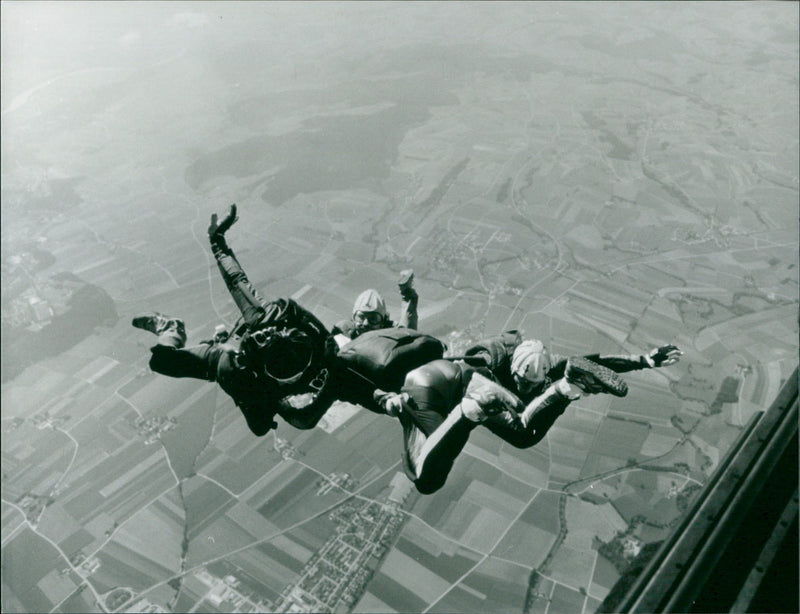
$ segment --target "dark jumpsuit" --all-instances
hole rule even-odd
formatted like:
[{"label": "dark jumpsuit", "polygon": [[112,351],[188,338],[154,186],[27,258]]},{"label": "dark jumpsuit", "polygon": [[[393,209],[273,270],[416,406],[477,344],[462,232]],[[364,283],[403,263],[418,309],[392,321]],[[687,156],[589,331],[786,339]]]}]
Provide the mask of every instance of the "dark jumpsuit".
[{"label": "dark jumpsuit", "polygon": [[[185,337],[174,324],[160,334],[157,344],[151,350],[150,368],[155,372],[175,378],[189,377],[215,382],[231,397],[242,412],[251,431],[258,436],[262,436],[275,426],[274,418],[277,413],[294,427],[303,429],[312,428],[335,400],[332,389],[321,394],[314,404],[302,410],[290,411],[278,405],[279,393],[267,378],[241,364],[240,359],[238,337],[223,343],[207,341],[191,347],[184,347]],[[251,284],[235,256],[221,235],[212,238],[212,249],[223,279],[242,315],[245,326],[250,328],[271,323],[288,307],[299,309],[314,321],[324,331],[322,324],[290,299],[282,299],[266,302]]]},{"label": "dark jumpsuit", "polygon": [[[406,372],[442,356],[445,346],[429,336],[420,345],[410,344],[413,349],[396,362],[393,373],[371,373],[361,367],[364,359],[369,363],[371,337],[382,334],[378,330],[362,335],[360,340],[327,361],[328,382],[312,403],[300,409],[292,410],[278,404],[281,394],[267,378],[241,364],[238,339],[234,338],[224,343],[205,342],[185,348],[185,336],[174,321],[172,326],[160,334],[157,344],[151,350],[150,368],[155,372],[177,378],[190,377],[218,383],[241,410],[251,431],[261,437],[277,425],[273,420],[278,414],[289,424],[300,429],[312,429],[335,401],[344,401],[359,405],[377,413],[384,413],[372,395],[378,386],[386,390],[399,390]],[[223,279],[241,313],[246,328],[268,325],[288,308],[299,310],[314,329],[327,332],[322,324],[310,313],[289,299],[266,302],[249,281],[240,264],[222,236],[216,234],[211,241],[212,249]],[[409,309],[404,303],[404,314],[410,311],[415,318],[415,309]],[[403,336],[403,329],[395,328],[399,335]]]}]

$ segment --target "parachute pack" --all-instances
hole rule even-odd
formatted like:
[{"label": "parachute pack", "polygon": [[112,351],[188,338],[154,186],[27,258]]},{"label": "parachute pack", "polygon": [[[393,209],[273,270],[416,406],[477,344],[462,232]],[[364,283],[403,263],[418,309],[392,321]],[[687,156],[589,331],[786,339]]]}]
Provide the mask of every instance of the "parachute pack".
[{"label": "parachute pack", "polygon": [[[325,326],[309,311],[301,306],[292,299],[279,298],[264,305],[265,313],[261,320],[252,330],[271,328],[277,330],[290,330],[295,329],[307,335],[317,345],[321,348],[325,348],[325,342],[329,334]],[[233,326],[233,334],[240,337],[244,336],[248,332],[253,332],[241,316]]]},{"label": "parachute pack", "polygon": [[290,385],[298,391],[304,390],[308,382],[316,376],[326,360],[329,334],[324,325],[309,311],[297,304],[294,300],[281,298],[264,305],[265,313],[258,324],[249,326],[241,320],[234,329],[234,336],[239,337],[244,356],[252,361],[251,366],[265,373],[270,379],[285,388]]},{"label": "parachute pack", "polygon": [[324,347],[325,340],[329,335],[328,330],[312,313],[298,304],[292,299],[278,299],[265,305],[267,310],[262,320],[264,324],[280,329],[291,328],[297,328],[312,338],[314,342]]}]

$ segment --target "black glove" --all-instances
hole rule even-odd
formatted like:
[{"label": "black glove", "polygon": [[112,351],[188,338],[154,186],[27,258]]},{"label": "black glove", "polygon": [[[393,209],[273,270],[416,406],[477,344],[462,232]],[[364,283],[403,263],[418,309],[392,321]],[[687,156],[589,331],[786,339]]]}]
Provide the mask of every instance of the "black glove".
[{"label": "black glove", "polygon": [[226,217],[218,225],[217,221],[218,217],[216,213],[212,214],[210,224],[208,228],[208,233],[209,237],[212,241],[216,238],[222,238],[227,230],[237,221],[237,208],[236,204],[232,204]]},{"label": "black glove", "polygon": [[645,356],[646,361],[650,367],[660,367],[673,364],[679,360],[679,357],[684,354],[677,346],[670,344],[654,349]]}]

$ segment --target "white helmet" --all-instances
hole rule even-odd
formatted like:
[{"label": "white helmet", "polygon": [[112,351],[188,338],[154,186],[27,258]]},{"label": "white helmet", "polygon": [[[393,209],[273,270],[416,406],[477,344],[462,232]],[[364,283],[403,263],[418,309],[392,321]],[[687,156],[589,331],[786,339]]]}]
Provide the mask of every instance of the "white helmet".
[{"label": "white helmet", "polygon": [[525,340],[515,348],[512,358],[511,365],[511,371],[513,375],[519,378],[524,379],[534,384],[540,384],[545,380],[547,372],[551,366],[550,356],[544,344],[539,340]]},{"label": "white helmet", "polygon": [[388,311],[384,300],[376,290],[372,289],[368,289],[361,293],[356,299],[353,310],[353,315],[360,311],[363,312],[376,312],[380,314],[385,318],[388,318]]},{"label": "white helmet", "polygon": [[358,334],[372,330],[383,328],[389,325],[389,321],[388,312],[384,301],[378,292],[373,289],[368,289],[359,295],[354,305],[352,319]]}]

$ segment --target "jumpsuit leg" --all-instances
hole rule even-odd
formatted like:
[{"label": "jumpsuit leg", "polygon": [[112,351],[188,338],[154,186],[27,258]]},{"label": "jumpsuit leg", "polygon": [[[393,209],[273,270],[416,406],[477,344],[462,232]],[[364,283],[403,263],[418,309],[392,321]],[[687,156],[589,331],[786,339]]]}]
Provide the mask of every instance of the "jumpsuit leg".
[{"label": "jumpsuit leg", "polygon": [[334,351],[333,340],[328,341],[329,334],[326,328],[318,318],[291,299],[279,299],[267,302],[259,293],[249,280],[231,249],[227,245],[223,237],[216,235],[211,240],[212,249],[224,282],[241,313],[247,326],[251,330],[263,323],[283,318],[290,322],[294,319],[301,322],[306,333],[316,338],[323,352]]},{"label": "jumpsuit leg", "polygon": [[430,494],[438,490],[444,485],[456,459],[466,444],[472,431],[477,424],[464,417],[459,405],[451,411],[435,431],[426,437],[417,427],[406,432],[407,452],[416,475],[415,486],[421,494]]},{"label": "jumpsuit leg", "polygon": [[431,494],[443,486],[456,459],[463,449],[477,423],[466,418],[461,410],[460,403],[463,393],[463,380],[462,371],[450,361],[438,360],[422,366],[408,374],[403,391],[410,395],[410,408],[399,415],[404,428],[405,459],[407,468],[413,473],[415,486],[423,494]]},{"label": "jumpsuit leg", "polygon": [[155,372],[172,377],[181,378],[188,377],[213,381],[214,375],[212,368],[212,344],[205,343],[189,348],[184,347],[186,339],[182,324],[173,320],[168,327],[159,334],[157,344],[151,348],[150,368]]},{"label": "jumpsuit leg", "polygon": [[201,344],[188,348],[176,348],[159,344],[151,348],[152,355],[149,362],[150,368],[155,372],[168,376],[178,378],[193,378],[211,381],[215,381],[212,356],[212,346],[208,344]]},{"label": "jumpsuit leg", "polygon": [[[150,368],[157,373],[178,378],[188,377],[212,381],[216,379],[215,368],[219,352],[213,350],[214,345],[203,343],[190,348],[185,348],[185,334],[180,326],[174,323],[159,335],[158,343],[151,350]],[[266,313],[264,302],[247,277],[233,252],[227,245],[223,237],[217,236],[212,241],[212,249],[224,282],[248,325],[258,324]]]},{"label": "jumpsuit leg", "polygon": [[245,321],[249,327],[258,324],[265,315],[265,302],[258,292],[249,280],[231,249],[227,245],[222,237],[216,237],[212,242],[212,251],[225,284],[242,314]]}]

